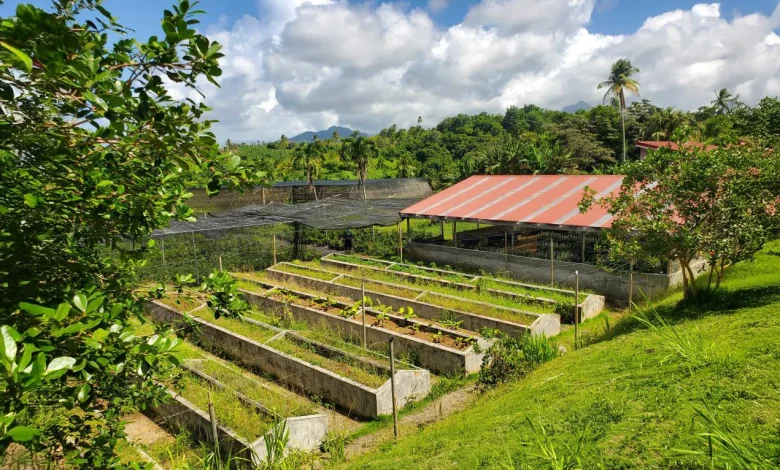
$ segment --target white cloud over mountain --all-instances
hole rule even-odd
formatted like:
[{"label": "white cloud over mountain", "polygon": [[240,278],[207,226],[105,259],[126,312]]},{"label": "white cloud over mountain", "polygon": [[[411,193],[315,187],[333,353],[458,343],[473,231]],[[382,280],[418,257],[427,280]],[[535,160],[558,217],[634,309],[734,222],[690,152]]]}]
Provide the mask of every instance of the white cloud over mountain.
[{"label": "white cloud over mountain", "polygon": [[223,21],[205,32],[224,46],[222,87],[204,86],[207,103],[214,108],[211,117],[222,121],[214,127],[219,138],[243,141],[276,139],[283,133],[288,135],[338,124],[373,133],[394,123],[403,126],[413,125],[420,115],[429,126],[454,113],[501,112],[508,106],[532,103],[557,109],[582,99],[596,103],[602,96],[595,86],[607,76],[611,63],[626,56],[641,70],[642,95],[660,105],[692,110],[711,101],[714,89],[727,87],[749,102],[780,93],[780,36],[774,32],[780,25],[780,5],[773,15],[752,14],[725,20],[718,4],[698,4],[688,10],[675,10],[650,18],[633,34],[617,36],[602,35],[587,30],[595,0],[484,0],[471,8],[461,24],[442,29],[429,16],[430,9],[409,9],[405,4],[351,4],[344,0],[259,0],[260,18],[245,15],[227,28]]}]

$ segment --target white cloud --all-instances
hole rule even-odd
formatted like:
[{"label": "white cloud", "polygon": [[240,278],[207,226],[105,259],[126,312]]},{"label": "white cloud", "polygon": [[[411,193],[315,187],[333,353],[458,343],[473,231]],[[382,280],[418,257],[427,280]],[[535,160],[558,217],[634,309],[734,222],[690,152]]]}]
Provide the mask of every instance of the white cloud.
[{"label": "white cloud", "polygon": [[448,0],[429,0],[428,5],[428,9],[433,12],[437,12],[442,10],[446,8],[448,5]]},{"label": "white cloud", "polygon": [[[749,102],[780,92],[780,37],[774,31],[780,24],[780,6],[772,16],[749,14],[725,20],[718,4],[698,4],[687,10],[673,10],[648,19],[634,33],[618,36],[598,34],[587,29],[595,0],[484,0],[470,9],[461,24],[444,29],[436,25],[425,10],[408,8],[407,4],[371,3],[354,4],[344,0],[258,0],[262,20],[247,15],[229,26],[223,20],[206,32],[224,45],[222,87],[204,86],[208,104],[215,109],[209,117],[221,120],[215,129],[220,140],[267,140],[339,124],[373,133],[394,123],[403,126],[413,125],[420,114],[429,125],[455,113],[502,112],[507,106],[534,103],[556,109],[583,99],[595,104],[603,95],[596,87],[617,58],[629,58],[641,71],[642,95],[660,105],[694,109],[709,102],[714,89],[727,87]],[[198,99],[193,91],[176,89],[173,97]],[[439,2],[432,1],[427,6],[433,11]]]}]

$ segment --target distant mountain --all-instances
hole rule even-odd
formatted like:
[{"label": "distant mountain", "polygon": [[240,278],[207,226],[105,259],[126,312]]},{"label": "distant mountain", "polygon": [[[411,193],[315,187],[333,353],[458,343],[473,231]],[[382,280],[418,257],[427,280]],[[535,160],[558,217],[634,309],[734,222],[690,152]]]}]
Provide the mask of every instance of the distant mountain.
[{"label": "distant mountain", "polygon": [[[348,137],[352,135],[354,131],[345,127],[333,126],[328,129],[315,132],[311,131],[304,132],[288,139],[291,141],[296,142],[310,142],[315,135],[321,140],[331,138],[334,132],[338,132],[341,137]],[[360,135],[366,136],[369,134],[360,133]]]},{"label": "distant mountain", "polygon": [[581,100],[578,103],[564,107],[562,111],[569,113],[576,113],[577,111],[584,110],[588,110],[592,108],[593,108],[593,106]]}]

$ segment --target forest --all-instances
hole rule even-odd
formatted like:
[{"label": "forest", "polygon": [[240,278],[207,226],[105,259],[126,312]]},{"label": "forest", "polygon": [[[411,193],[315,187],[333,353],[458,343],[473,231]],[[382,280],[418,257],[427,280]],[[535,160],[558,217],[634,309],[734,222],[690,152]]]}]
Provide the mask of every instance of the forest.
[{"label": "forest", "polygon": [[[432,128],[425,128],[420,117],[417,125],[404,130],[393,125],[370,137],[332,135],[329,139],[302,143],[290,142],[285,135],[273,142],[237,143],[228,142],[223,150],[240,155],[269,182],[315,179],[355,179],[362,170],[367,178],[426,177],[435,189],[443,188],[474,174],[542,174],[613,173],[623,158],[622,124],[619,99],[614,99],[612,103],[597,106],[574,114],[546,109],[534,105],[510,106],[504,114],[459,115],[445,119]],[[694,141],[723,146],[752,140],[773,147],[771,141],[780,136],[780,100],[769,97],[750,107],[725,89],[713,94],[713,101],[693,112],[657,106],[647,99],[638,100],[625,107],[626,160],[637,160],[639,153],[635,145],[640,140],[687,142]],[[365,162],[363,166],[356,158],[359,154]]]}]

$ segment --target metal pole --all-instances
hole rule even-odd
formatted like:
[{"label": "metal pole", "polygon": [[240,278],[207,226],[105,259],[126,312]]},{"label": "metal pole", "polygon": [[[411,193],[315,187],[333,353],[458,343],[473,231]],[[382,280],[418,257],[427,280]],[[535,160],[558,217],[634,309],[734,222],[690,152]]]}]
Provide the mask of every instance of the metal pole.
[{"label": "metal pole", "polygon": [[393,336],[390,336],[389,340],[390,356],[391,387],[392,402],[393,422],[393,429],[394,439],[397,439],[398,435],[397,420],[396,390],[395,386],[394,367],[394,357]]},{"label": "metal pole", "polygon": [[367,338],[366,321],[365,298],[364,279],[365,277],[364,273],[361,273],[361,294],[362,316],[363,338],[363,347],[367,349]]},{"label": "metal pole", "polygon": [[515,242],[515,228],[516,227],[512,226],[511,246],[511,253],[514,254]]},{"label": "metal pole", "polygon": [[402,263],[403,261],[403,246],[402,233],[402,229],[400,223],[398,225],[398,234],[399,252],[399,256]]},{"label": "metal pole", "polygon": [[585,263],[585,232],[582,233],[581,253],[581,262],[584,263]]},{"label": "metal pole", "polygon": [[210,391],[208,393],[208,409],[213,443],[216,451],[218,454],[219,447],[218,428],[215,410]]},{"label": "metal pole", "polygon": [[222,256],[220,254],[218,258],[219,267],[219,271],[222,272],[223,270],[222,260]]},{"label": "metal pole", "polygon": [[509,248],[508,235],[508,231],[505,230],[505,262],[509,261],[508,260]]},{"label": "metal pole", "polygon": [[457,239],[456,222],[457,221],[453,220],[453,226],[452,230],[453,238],[453,247],[457,248],[458,247],[457,243]]},{"label": "metal pole", "polygon": [[579,272],[575,270],[575,313],[574,318],[575,340],[575,348],[576,350],[579,344],[578,335],[578,325],[580,321],[579,296]]},{"label": "metal pole", "polygon": [[277,248],[276,237],[276,233],[274,233],[273,236],[273,263],[274,265],[277,264]]},{"label": "metal pole", "polygon": [[194,236],[194,232],[191,232],[191,236],[193,248],[193,253],[195,266],[196,276],[196,281],[199,282],[200,278],[199,273],[197,256],[195,239]]},{"label": "metal pole", "polygon": [[410,220],[407,216],[406,221],[406,228],[408,234],[411,231],[410,226]]},{"label": "metal pole", "polygon": [[629,312],[633,311],[632,310],[633,304],[634,277],[634,268],[633,270],[634,265],[633,258],[630,262],[629,283]]},{"label": "metal pole", "polygon": [[555,285],[554,278],[554,242],[553,238],[550,238],[550,265],[551,281],[551,285]]}]

